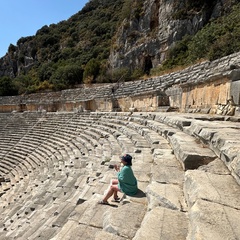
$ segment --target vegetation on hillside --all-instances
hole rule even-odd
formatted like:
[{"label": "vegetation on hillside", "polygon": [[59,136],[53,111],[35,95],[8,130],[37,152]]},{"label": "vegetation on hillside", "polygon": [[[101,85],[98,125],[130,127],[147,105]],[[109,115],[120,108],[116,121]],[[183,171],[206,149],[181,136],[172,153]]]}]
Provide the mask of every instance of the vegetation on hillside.
[{"label": "vegetation on hillside", "polygon": [[[74,87],[82,83],[91,83],[114,82],[118,81],[120,76],[124,76],[124,79],[131,80],[139,78],[143,71],[136,69],[131,72],[127,67],[113,71],[109,71],[108,60],[110,49],[113,43],[117,29],[123,20],[132,17],[140,19],[143,12],[143,0],[90,0],[82,10],[68,19],[57,24],[52,24],[48,26],[44,26],[36,32],[36,36],[23,37],[18,40],[17,46],[9,45],[8,53],[13,63],[16,61],[21,68],[15,69],[15,78],[5,76],[0,78],[0,96],[28,93],[50,90],[59,90]],[[211,22],[194,36],[186,36],[169,50],[167,58],[159,68],[150,70],[152,75],[161,74],[167,70],[181,66],[187,66],[203,59],[213,60],[235,52],[240,51],[240,24],[238,20],[240,13],[240,4],[237,4],[229,14],[215,20]],[[200,2],[205,4],[207,2],[209,7],[210,2],[203,0],[197,3],[193,1],[189,1],[187,8],[175,14],[172,18],[187,18],[191,9],[198,11],[201,7]],[[29,60],[29,64],[25,63]]]},{"label": "vegetation on hillside", "polygon": [[[37,31],[35,36],[23,37],[18,40],[17,46],[9,45],[8,53],[13,61],[18,62],[18,65],[22,65],[20,74],[16,69],[15,78],[5,77],[0,79],[0,83],[9,82],[9,88],[0,88],[0,95],[7,95],[10,93],[16,93],[20,94],[40,91],[46,89],[55,90],[59,90],[72,87],[83,82],[90,83],[94,83],[98,81],[102,81],[102,74],[106,72],[107,62],[110,52],[111,40],[116,31],[118,24],[124,17],[122,10],[125,1],[121,0],[90,0],[82,10],[68,19],[57,24],[46,25]],[[34,61],[30,69],[26,69],[25,67],[26,56]]]},{"label": "vegetation on hillside", "polygon": [[167,59],[164,62],[160,67],[156,69],[152,69],[152,74],[159,74],[167,70],[181,66],[187,66],[202,60],[203,59],[212,61],[230,54],[240,51],[240,24],[239,20],[240,10],[240,4],[235,5],[230,13],[213,21],[209,23],[200,30],[196,35],[192,36],[184,36],[182,40],[175,43],[174,47],[170,49]]}]

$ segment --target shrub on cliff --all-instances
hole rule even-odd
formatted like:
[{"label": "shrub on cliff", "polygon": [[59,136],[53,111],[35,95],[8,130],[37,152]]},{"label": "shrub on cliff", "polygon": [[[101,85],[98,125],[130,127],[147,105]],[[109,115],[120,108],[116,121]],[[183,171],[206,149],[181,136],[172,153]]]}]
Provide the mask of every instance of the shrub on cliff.
[{"label": "shrub on cliff", "polygon": [[[103,71],[107,68],[101,68],[106,62],[110,53],[111,40],[116,30],[120,18],[123,0],[111,0],[105,1],[96,0],[88,2],[82,10],[65,21],[62,21],[57,24],[46,25],[37,31],[35,36],[26,37],[20,38],[17,42],[17,46],[10,45],[8,51],[8,64],[9,72],[11,72],[13,67],[12,62],[15,61],[14,69],[14,73],[20,77],[15,81],[20,93],[24,89],[28,92],[40,89],[49,84],[42,84],[43,82],[53,84],[55,89],[72,88],[75,82],[78,84],[82,82],[82,76],[86,66],[86,79],[93,73],[94,78],[90,81],[96,81],[96,72],[89,69],[88,62],[97,61],[100,67],[97,71],[101,76],[101,80],[105,79]],[[32,77],[34,75],[33,86],[31,87],[25,85],[27,79]],[[31,66],[23,60],[28,59],[32,61]],[[70,65],[78,65],[79,66],[70,68]],[[21,85],[19,81],[21,79],[24,81]]]},{"label": "shrub on cliff", "polygon": [[57,68],[57,69],[52,75],[49,80],[50,83],[53,84],[55,90],[60,90],[64,89],[68,87],[73,87],[74,85],[82,83],[83,75],[83,71],[81,67],[73,64],[74,65],[64,65]]},{"label": "shrub on cliff", "polygon": [[214,60],[236,52],[240,51],[240,24],[239,20],[240,10],[240,4],[237,4],[229,14],[219,18],[209,23],[193,36],[186,36],[180,41],[176,42],[174,46],[169,50],[167,59],[163,62],[162,66],[151,70],[151,73],[158,74],[172,68],[176,68],[178,66],[185,66],[190,65],[199,61],[202,59]]},{"label": "shrub on cliff", "polygon": [[15,95],[18,93],[13,83],[13,79],[9,78],[11,77],[3,76],[5,77],[0,78],[0,96],[4,96]]}]

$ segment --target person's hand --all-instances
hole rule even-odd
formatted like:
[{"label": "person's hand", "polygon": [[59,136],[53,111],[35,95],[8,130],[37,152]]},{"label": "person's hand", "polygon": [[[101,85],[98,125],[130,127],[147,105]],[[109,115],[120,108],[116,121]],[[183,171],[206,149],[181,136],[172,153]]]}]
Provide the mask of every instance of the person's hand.
[{"label": "person's hand", "polygon": [[114,167],[117,172],[121,169],[120,168],[119,165],[115,164]]}]

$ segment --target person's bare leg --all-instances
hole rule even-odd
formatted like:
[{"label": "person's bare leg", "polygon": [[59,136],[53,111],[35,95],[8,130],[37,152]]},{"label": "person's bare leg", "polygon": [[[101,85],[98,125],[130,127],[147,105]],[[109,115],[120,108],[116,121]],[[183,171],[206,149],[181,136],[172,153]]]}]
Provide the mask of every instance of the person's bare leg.
[{"label": "person's bare leg", "polygon": [[118,183],[118,179],[112,179],[111,184],[113,185],[117,185]]},{"label": "person's bare leg", "polygon": [[115,199],[119,196],[117,196],[118,188],[116,185],[111,185],[111,186],[107,193],[103,199],[103,202],[107,202],[108,198],[109,199],[113,194]]},{"label": "person's bare leg", "polygon": [[118,179],[113,179],[112,182],[112,186],[114,189],[114,199],[117,199],[118,197],[117,193],[119,190],[117,186],[115,185],[118,185]]},{"label": "person's bare leg", "polygon": [[107,201],[114,193],[114,191],[111,187],[103,199],[103,202],[107,202]]},{"label": "person's bare leg", "polygon": [[117,192],[119,191],[114,191],[114,198],[115,200],[119,198],[118,197]]}]

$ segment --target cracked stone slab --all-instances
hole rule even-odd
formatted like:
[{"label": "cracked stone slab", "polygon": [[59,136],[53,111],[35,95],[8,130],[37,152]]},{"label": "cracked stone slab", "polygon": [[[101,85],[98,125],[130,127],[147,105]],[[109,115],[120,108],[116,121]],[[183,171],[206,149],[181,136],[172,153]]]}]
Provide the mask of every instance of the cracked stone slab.
[{"label": "cracked stone slab", "polygon": [[239,239],[240,233],[240,227],[239,223],[240,215],[240,210],[230,207],[215,203],[207,201],[201,200],[196,201],[189,212],[189,220],[190,224],[189,227],[190,231],[188,235],[187,240],[198,239],[205,239],[224,240],[228,239],[231,240],[235,240]]},{"label": "cracked stone slab", "polygon": [[132,239],[135,235],[140,226],[146,212],[146,206],[138,203],[130,202],[132,203],[127,203],[117,208],[108,208],[108,211],[105,212],[103,218],[103,229],[107,232],[124,237],[128,239]]},{"label": "cracked stone slab", "polygon": [[223,162],[223,161],[218,158],[206,165],[201,166],[197,169],[199,170],[212,173],[214,174],[225,175],[230,175],[230,172],[226,166]]},{"label": "cracked stone slab", "polygon": [[197,200],[203,199],[209,202],[213,202],[234,208],[240,210],[240,187],[235,180],[231,175],[224,175],[214,174],[197,170],[188,170],[185,174],[184,190],[185,194],[189,207],[192,207]]},{"label": "cracked stone slab", "polygon": [[239,185],[240,185],[240,153],[237,154],[237,155],[229,165],[228,167],[230,168],[232,174],[235,178]]},{"label": "cracked stone slab", "polygon": [[187,207],[185,201],[185,197],[184,199],[182,187],[178,186],[179,185],[167,184],[160,184],[156,182],[152,182],[147,188],[146,191],[147,197],[149,201],[148,208],[148,209],[152,209],[156,207],[160,206],[173,210],[183,211],[187,211]]},{"label": "cracked stone slab", "polygon": [[84,202],[76,207],[75,210],[70,217],[70,219],[77,221],[81,224],[86,225],[90,225],[97,228],[101,228],[102,226],[103,219],[103,215],[106,210],[109,206],[100,206],[98,203],[98,201],[102,199],[102,196],[97,194],[94,194],[89,200]]},{"label": "cracked stone slab", "polygon": [[137,232],[133,240],[141,240],[145,239],[150,240],[185,240],[188,232],[188,222],[186,214],[182,212],[161,207],[157,207],[147,213],[144,218],[142,222],[141,227]]},{"label": "cracked stone slab", "polygon": [[63,240],[82,239],[93,239],[92,237],[102,230],[101,229],[90,226],[83,224],[79,224],[79,223],[75,221],[69,220],[60,230],[57,235],[56,235],[49,240]]},{"label": "cracked stone slab", "polygon": [[97,232],[95,236],[95,240],[107,240],[105,239],[110,240],[126,240],[126,238],[113,234],[109,233],[105,231],[99,231],[101,232]]},{"label": "cracked stone slab", "polygon": [[196,144],[195,139],[183,133],[177,133],[179,134],[174,134],[170,137],[169,138],[171,144],[174,150],[174,153],[177,158],[182,164],[185,170],[186,169],[194,169],[199,167],[199,166],[207,164],[217,158],[213,151],[208,148],[204,148],[201,144]]},{"label": "cracked stone slab", "polygon": [[[184,176],[184,172],[180,167],[179,165],[171,166],[165,166],[160,164],[156,164],[152,166],[151,174],[152,172],[152,181],[154,181],[160,183],[169,183],[174,184],[181,185],[183,184]],[[170,173],[175,173],[173,174],[168,174]]]},{"label": "cracked stone slab", "polygon": [[211,139],[211,140],[209,143],[211,148],[220,156],[223,150],[225,152],[226,158],[227,161],[231,161],[237,152],[232,150],[229,153],[228,151],[229,147],[239,149],[240,144],[239,135],[239,130],[235,129],[223,128],[222,129],[215,133]]}]

